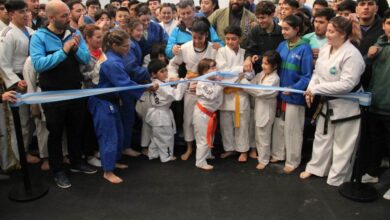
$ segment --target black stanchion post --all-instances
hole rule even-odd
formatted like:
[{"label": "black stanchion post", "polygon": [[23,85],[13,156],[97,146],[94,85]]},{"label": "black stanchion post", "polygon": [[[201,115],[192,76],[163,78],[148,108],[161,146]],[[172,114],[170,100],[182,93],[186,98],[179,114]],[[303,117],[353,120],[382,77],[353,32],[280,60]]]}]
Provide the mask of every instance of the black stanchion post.
[{"label": "black stanchion post", "polygon": [[21,167],[23,175],[23,185],[18,185],[9,192],[9,199],[14,201],[21,202],[25,202],[32,201],[38,199],[42,197],[48,193],[48,187],[42,184],[34,183],[33,185],[31,182],[28,170],[25,152],[23,139],[19,113],[19,107],[12,107],[11,109],[13,117],[16,135],[19,155]]},{"label": "black stanchion post", "polygon": [[353,174],[350,182],[343,183],[339,188],[339,193],[343,196],[349,199],[360,202],[367,202],[376,200],[379,196],[377,191],[372,185],[362,183],[361,180],[363,174],[362,167],[362,147],[368,147],[367,128],[368,115],[368,111],[369,107],[367,106],[361,106],[361,135],[358,148],[357,150]]}]

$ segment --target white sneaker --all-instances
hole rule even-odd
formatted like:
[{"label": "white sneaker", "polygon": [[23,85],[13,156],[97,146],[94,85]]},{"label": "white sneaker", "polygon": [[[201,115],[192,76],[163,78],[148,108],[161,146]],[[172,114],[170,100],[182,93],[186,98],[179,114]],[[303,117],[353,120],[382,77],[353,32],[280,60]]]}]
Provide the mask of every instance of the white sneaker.
[{"label": "white sneaker", "polygon": [[387,190],[385,194],[383,196],[384,199],[389,200],[390,200],[390,189],[388,190]]},{"label": "white sneaker", "polygon": [[390,166],[389,158],[384,158],[381,160],[381,164],[380,167],[383,168],[389,168]]},{"label": "white sneaker", "polygon": [[89,164],[96,167],[101,167],[101,161],[97,158],[95,157],[91,157],[87,160],[88,164]]},{"label": "white sneaker", "polygon": [[378,177],[374,177],[366,173],[366,174],[363,175],[362,178],[361,182],[364,183],[377,183],[379,182],[379,178]]},{"label": "white sneaker", "polygon": [[96,152],[94,155],[95,156],[93,157],[100,158],[100,152]]}]

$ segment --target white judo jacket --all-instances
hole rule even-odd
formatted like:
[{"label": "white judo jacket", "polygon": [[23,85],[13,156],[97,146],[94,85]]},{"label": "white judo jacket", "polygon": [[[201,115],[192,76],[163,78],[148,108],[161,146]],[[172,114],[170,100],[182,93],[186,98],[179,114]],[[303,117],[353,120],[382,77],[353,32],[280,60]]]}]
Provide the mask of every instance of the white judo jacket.
[{"label": "white judo jacket", "polygon": [[[145,122],[152,126],[170,126],[175,125],[172,111],[170,109],[171,104],[173,101],[177,101],[182,99],[188,84],[186,83],[179,83],[176,88],[169,86],[165,86],[161,87],[155,92],[150,95],[152,107],[148,109],[148,111],[145,118]],[[165,82],[163,82],[157,79],[152,81],[156,83],[161,84]]]},{"label": "white judo jacket", "polygon": [[[245,93],[246,92],[255,98],[255,106],[254,110],[255,114],[254,113],[256,127],[263,127],[271,120],[275,118],[277,103],[277,99],[278,91],[270,90],[245,89]],[[241,80],[242,84],[252,84],[259,85],[276,86],[280,86],[280,80],[276,70],[264,78],[264,73],[262,72],[256,75],[250,82],[245,79]]]},{"label": "white judo jacket", "polygon": [[20,29],[11,22],[10,22],[9,26],[5,27],[0,33],[0,73],[8,89],[10,87],[16,83],[21,80],[17,74],[22,74],[23,70],[24,64],[28,56],[29,50],[29,37],[35,32],[30,27],[25,27],[28,32],[29,36],[28,36]]},{"label": "white judo jacket", "polygon": [[207,49],[202,52],[196,52],[193,45],[193,41],[189,41],[181,46],[181,52],[177,55],[175,56],[171,59],[167,68],[168,70],[168,77],[178,77],[178,73],[179,67],[181,64],[185,63],[186,69],[190,72],[197,73],[198,65],[199,61],[204,58],[215,59],[216,54],[216,50],[212,48],[212,44],[208,43]]},{"label": "white judo jacket", "polygon": [[[312,78],[309,84],[308,89],[312,91],[313,94],[318,94],[326,96],[329,95],[336,95],[347,94],[350,92],[359,84],[361,76],[365,68],[365,63],[360,53],[356,48],[348,39],[339,49],[331,54],[331,47],[328,43],[321,49],[315,67]],[[337,99],[328,100],[329,107],[333,112],[330,116],[330,120],[332,121],[349,118],[360,114],[359,102],[339,98]]]},{"label": "white judo jacket", "polygon": [[[243,73],[243,67],[245,50],[240,47],[238,53],[226,46],[219,49],[216,55],[216,60],[218,71],[224,72]],[[230,111],[235,111],[235,93],[225,94],[224,95],[223,102],[219,110]],[[240,113],[241,113],[245,110],[250,110],[250,104],[249,95],[243,91],[239,91]],[[224,82],[234,83],[238,81],[238,76],[236,77],[228,78],[221,80]]]}]

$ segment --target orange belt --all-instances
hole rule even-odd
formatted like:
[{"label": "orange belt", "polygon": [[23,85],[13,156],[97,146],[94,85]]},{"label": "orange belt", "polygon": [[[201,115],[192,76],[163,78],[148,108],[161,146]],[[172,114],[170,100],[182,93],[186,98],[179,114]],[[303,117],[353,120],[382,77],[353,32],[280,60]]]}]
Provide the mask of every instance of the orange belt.
[{"label": "orange belt", "polygon": [[186,77],[188,78],[186,79],[191,79],[199,76],[199,74],[194,72],[188,71],[187,72]]},{"label": "orange belt", "polygon": [[198,102],[197,101],[197,106],[201,112],[202,112],[208,116],[209,116],[209,120],[208,123],[206,136],[207,144],[209,148],[213,148],[213,141],[217,125],[217,115],[215,112],[211,112],[205,108]]},{"label": "orange belt", "polygon": [[224,94],[228,94],[235,93],[235,128],[239,128],[240,126],[240,97],[238,92],[242,90],[241,88],[230,87],[226,87],[225,89],[224,87]]}]

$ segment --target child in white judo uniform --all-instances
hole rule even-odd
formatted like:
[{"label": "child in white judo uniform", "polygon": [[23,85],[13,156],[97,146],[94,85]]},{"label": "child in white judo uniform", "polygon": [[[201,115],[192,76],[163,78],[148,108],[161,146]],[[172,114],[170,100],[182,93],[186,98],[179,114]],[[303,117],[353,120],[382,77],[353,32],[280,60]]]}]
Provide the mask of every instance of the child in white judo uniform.
[{"label": "child in white judo uniform", "polygon": [[[213,82],[207,82],[199,81],[196,88],[197,102],[194,110],[193,117],[193,121],[195,134],[196,146],[196,165],[197,167],[205,170],[209,170],[213,169],[213,166],[207,163],[206,159],[211,157],[211,148],[213,147],[213,143],[214,135],[217,124],[217,117],[216,112],[221,105],[223,100],[223,87]],[[205,58],[200,61],[198,67],[198,73],[202,75],[211,72],[216,71],[216,62],[213,60]],[[210,80],[216,80],[220,77],[215,77],[207,78]]]},{"label": "child in white judo uniform", "polygon": [[[246,92],[255,97],[255,111],[254,115],[255,121],[255,132],[256,146],[258,154],[258,164],[256,168],[261,170],[265,168],[269,162],[271,154],[271,139],[272,127],[275,117],[276,112],[278,91],[272,90],[245,89]],[[262,72],[256,75],[254,79],[250,83],[258,85],[274,86],[278,88],[280,81],[277,71],[281,64],[281,56],[275,51],[268,51],[263,54],[262,63]],[[241,81],[244,85],[249,83],[245,78]]]},{"label": "child in white judo uniform", "polygon": [[[220,121],[223,146],[225,152],[221,154],[221,158],[225,158],[237,152],[241,153],[238,160],[238,162],[247,162],[247,153],[249,150],[249,136],[250,104],[249,95],[239,88],[229,87],[224,88],[223,102],[220,108],[220,117],[224,119]],[[240,38],[242,34],[241,28],[238,26],[229,26],[224,30],[225,34],[225,42],[226,46],[219,49],[216,56],[217,69],[223,72],[243,73],[243,67],[245,50],[240,47]],[[237,77],[232,77],[224,79],[223,81],[233,83],[239,82],[238,74]]]},{"label": "child in white judo uniform", "polygon": [[[204,58],[215,59],[216,51],[208,40],[210,24],[206,18],[199,18],[194,21],[191,29],[192,33],[192,40],[182,45],[179,53],[171,59],[168,68],[169,78],[177,78],[178,74],[179,66],[184,63],[187,70],[186,78],[190,79],[198,76],[198,64],[200,60]],[[192,153],[192,143],[195,139],[193,124],[193,113],[196,102],[196,93],[195,95],[196,82],[191,82],[184,96],[184,103],[183,124],[184,138],[187,144],[187,150],[181,157],[182,160],[187,160]]]},{"label": "child in white judo uniform", "polygon": [[[174,135],[176,131],[175,126],[175,122],[172,111],[170,107],[173,101],[178,101],[182,99],[187,88],[187,83],[179,83],[176,88],[169,86],[162,86],[151,95],[151,106],[148,110],[144,121],[152,128],[151,139],[148,155],[150,159],[160,158],[161,162],[166,162],[177,159],[174,155]],[[159,84],[165,83],[168,79],[168,73],[166,67],[166,63],[160,60],[152,60],[149,65],[148,68],[153,77],[153,82]]]}]

